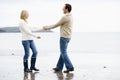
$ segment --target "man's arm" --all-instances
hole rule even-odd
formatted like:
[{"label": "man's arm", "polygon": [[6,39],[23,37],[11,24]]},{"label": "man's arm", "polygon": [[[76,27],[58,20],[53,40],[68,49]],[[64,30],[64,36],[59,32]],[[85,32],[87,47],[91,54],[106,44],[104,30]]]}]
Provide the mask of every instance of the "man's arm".
[{"label": "man's arm", "polygon": [[56,24],[48,26],[44,26],[43,29],[46,30],[53,29],[59,27],[66,22],[66,21],[65,17],[62,17]]}]

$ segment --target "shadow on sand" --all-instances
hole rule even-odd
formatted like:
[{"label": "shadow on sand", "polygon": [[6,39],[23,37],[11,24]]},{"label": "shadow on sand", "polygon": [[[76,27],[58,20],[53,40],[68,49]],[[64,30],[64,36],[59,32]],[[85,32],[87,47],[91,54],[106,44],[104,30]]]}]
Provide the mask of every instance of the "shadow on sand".
[{"label": "shadow on sand", "polygon": [[58,80],[73,80],[74,74],[72,73],[68,73],[64,75],[63,72],[55,72],[55,73],[57,76]]},{"label": "shadow on sand", "polygon": [[[24,76],[23,80],[35,80],[35,75],[39,73],[40,72],[32,72],[30,73],[24,72]],[[30,74],[30,78],[29,76]]]},{"label": "shadow on sand", "polygon": [[[73,80],[74,74],[73,73],[69,73],[63,74],[63,72],[53,72],[56,74],[57,78],[57,80]],[[24,72],[23,80],[35,80],[37,78],[34,76],[40,72],[32,72],[30,73]]]}]

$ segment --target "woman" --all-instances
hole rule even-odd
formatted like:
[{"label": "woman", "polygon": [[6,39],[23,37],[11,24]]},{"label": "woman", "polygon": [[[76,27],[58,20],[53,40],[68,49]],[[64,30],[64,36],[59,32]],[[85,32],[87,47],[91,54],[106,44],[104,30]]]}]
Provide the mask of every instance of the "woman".
[{"label": "woman", "polygon": [[[22,44],[24,48],[24,52],[25,52],[23,59],[24,68],[24,72],[32,72],[32,70],[37,71],[38,71],[40,70],[35,67],[35,66],[37,54],[36,46],[35,45],[33,39],[34,38],[40,39],[40,36],[37,36],[32,33],[32,30],[30,26],[28,26],[28,24],[27,20],[29,16],[28,12],[26,10],[22,10],[20,17],[21,21],[20,20],[19,28],[22,34]],[[32,53],[31,62],[31,66],[29,70],[28,66],[28,60],[30,52],[29,48],[30,49],[31,47]],[[38,30],[40,30],[39,28]]]}]

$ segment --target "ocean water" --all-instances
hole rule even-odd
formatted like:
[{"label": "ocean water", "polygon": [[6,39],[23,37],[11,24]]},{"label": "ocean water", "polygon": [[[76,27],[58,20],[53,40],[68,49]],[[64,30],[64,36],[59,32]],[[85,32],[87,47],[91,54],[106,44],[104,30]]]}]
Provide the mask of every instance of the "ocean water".
[{"label": "ocean water", "polygon": [[[114,53],[112,54],[120,53],[120,32],[76,32],[78,33],[73,33],[72,38],[69,44],[68,51],[70,54],[75,53],[105,53],[105,54]],[[24,52],[23,47],[21,43],[21,34],[19,33],[0,33],[0,55],[23,55]],[[36,35],[40,35],[41,37],[41,39],[36,39],[34,40],[38,51],[40,55],[48,54],[51,53],[49,54],[54,54],[59,53],[59,33],[35,33]]]}]

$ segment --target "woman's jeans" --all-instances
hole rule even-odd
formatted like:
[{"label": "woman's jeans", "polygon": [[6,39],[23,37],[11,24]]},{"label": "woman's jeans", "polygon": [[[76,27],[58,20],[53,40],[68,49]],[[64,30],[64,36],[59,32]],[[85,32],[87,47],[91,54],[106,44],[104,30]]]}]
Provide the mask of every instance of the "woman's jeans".
[{"label": "woman's jeans", "polygon": [[67,51],[68,44],[70,40],[70,38],[68,38],[60,37],[60,51],[61,53],[57,64],[57,68],[60,70],[62,70],[65,62],[65,65],[68,70],[72,68],[73,68],[73,66],[68,56]]},{"label": "woman's jeans", "polygon": [[31,48],[33,55],[32,53],[32,58],[36,58],[37,56],[37,52],[36,47],[33,40],[22,40],[22,46],[23,44],[25,54],[24,55],[24,60],[28,60],[30,53],[30,48]]}]

